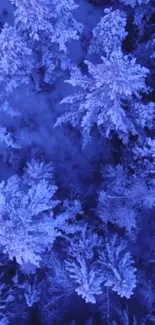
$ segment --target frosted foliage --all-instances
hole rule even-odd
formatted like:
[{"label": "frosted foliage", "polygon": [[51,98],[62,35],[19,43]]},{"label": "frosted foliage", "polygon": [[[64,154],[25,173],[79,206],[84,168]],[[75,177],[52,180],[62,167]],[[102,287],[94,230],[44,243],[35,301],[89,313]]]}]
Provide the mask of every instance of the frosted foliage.
[{"label": "frosted foliage", "polygon": [[155,160],[155,140],[149,137],[144,141],[144,140],[139,142],[139,144],[135,147],[133,149],[134,160],[140,165],[144,173],[150,175],[154,176]]},{"label": "frosted foliage", "polygon": [[136,102],[134,103],[133,104],[133,109],[135,116],[136,123],[141,125],[143,127],[141,128],[148,127],[150,129],[152,129],[154,127],[155,109],[155,103],[151,102],[147,103],[149,104],[144,104],[141,102]]},{"label": "frosted foliage", "polygon": [[116,196],[109,196],[103,191],[101,191],[99,197],[99,213],[100,217],[105,223],[112,222],[113,224],[117,224],[120,228],[125,228],[127,232],[131,235],[133,230],[137,229],[136,220],[136,216],[137,218],[136,211],[129,206],[128,205],[124,206],[125,197],[123,195],[122,197]]},{"label": "frosted foliage", "polygon": [[44,82],[51,83],[55,80],[56,76],[55,71],[55,69],[58,64],[54,57],[54,56],[51,49],[48,48],[47,44],[46,44],[42,46],[42,57],[40,62],[39,65],[40,68],[44,68],[45,72],[44,78]]},{"label": "frosted foliage", "polygon": [[139,97],[139,92],[147,92],[147,88],[145,83],[145,79],[149,71],[149,70],[136,63],[135,59],[128,56],[124,56],[120,49],[119,51],[113,52],[109,59],[105,57],[102,57],[103,64],[94,64],[88,61],[84,61],[88,68],[89,75],[83,75],[79,69],[75,67],[72,71],[70,80],[65,80],[74,87],[78,87],[83,88],[76,93],[63,99],[60,103],[67,103],[70,108],[70,112],[68,112],[58,118],[56,125],[60,125],[64,123],[70,122],[73,126],[80,125],[81,127],[84,138],[84,142],[88,142],[92,128],[97,125],[107,137],[114,130],[125,143],[128,139],[129,132],[135,134],[134,121],[132,114],[129,114],[124,110],[122,100],[130,100],[133,95]]},{"label": "frosted foliage", "polygon": [[82,230],[81,237],[79,240],[79,236],[75,237],[73,243],[71,243],[70,251],[70,255],[75,258],[76,258],[78,254],[82,255],[83,257],[84,255],[87,260],[91,260],[93,258],[94,254],[94,249],[100,246],[103,240],[99,239],[98,235],[89,230],[87,230],[87,226],[85,225]]},{"label": "frosted foliage", "polygon": [[125,4],[125,5],[129,5],[133,7],[133,8],[138,5],[148,4],[150,1],[151,0],[121,0],[119,1]]},{"label": "frosted foliage", "polygon": [[[2,146],[19,149],[21,147],[17,145],[13,135],[14,134],[9,133],[5,127],[0,127],[0,142],[2,145]],[[0,106],[0,113],[1,113],[7,116],[7,115],[12,117],[13,118],[21,115],[20,113],[16,111],[11,107],[7,101],[4,101]]]},{"label": "frosted foliage", "polygon": [[134,11],[134,24],[138,27],[139,31],[139,35],[143,35],[145,31],[145,29],[146,25],[145,27],[146,22],[148,22],[151,17],[151,16],[153,13],[153,11],[150,5],[145,4],[141,6],[137,6]]},{"label": "frosted foliage", "polygon": [[[154,65],[153,60],[155,57],[155,34],[153,34],[151,38],[146,42],[139,43],[134,51],[134,54],[138,59],[141,64],[147,65],[151,66],[153,63]],[[140,31],[141,29],[141,25],[143,24],[140,24]]]},{"label": "frosted foliage", "polygon": [[119,295],[122,297],[130,298],[136,285],[136,279],[135,272],[136,270],[133,266],[133,260],[130,253],[127,250],[127,242],[119,239],[117,235],[112,235],[108,241],[107,237],[104,242],[95,234],[88,232],[84,232],[80,240],[73,240],[69,249],[69,256],[66,262],[66,267],[73,282],[76,286],[76,292],[84,298],[86,302],[96,303],[96,297],[101,294],[103,294],[104,286],[109,287]]},{"label": "frosted foliage", "polygon": [[29,79],[33,66],[33,62],[31,54],[31,50],[27,46],[27,45],[18,32],[15,27],[10,26],[7,24],[5,24],[0,35],[0,81],[5,87],[5,91],[9,92],[13,91],[13,89],[17,87],[22,83],[28,83]]},{"label": "frosted foliage", "polygon": [[55,25],[55,29],[53,34],[51,38],[51,42],[53,42],[58,43],[60,51],[67,52],[67,50],[66,43],[72,40],[78,40],[79,38],[79,36],[82,30],[82,25],[74,20],[72,17],[73,16],[68,17],[62,16],[62,18],[58,20],[56,24]]},{"label": "frosted foliage", "polygon": [[5,147],[16,148],[21,148],[17,145],[16,144],[11,133],[9,133],[5,127],[0,127],[0,144],[1,142],[4,146],[5,144]]},{"label": "frosted foliage", "polygon": [[[136,219],[137,215],[134,203],[131,199],[131,194],[133,190],[131,185],[127,179],[125,174],[125,170],[119,165],[115,168],[111,167],[103,169],[103,178],[104,190],[101,191],[99,195],[98,212],[100,217],[103,222],[108,223],[109,221],[117,225],[122,228],[125,228],[127,232],[131,235],[133,230],[135,230],[137,226],[136,223]],[[138,191],[137,195],[134,191],[135,199],[136,200],[139,193]]]},{"label": "frosted foliage", "polygon": [[68,52],[67,51],[66,43],[70,41],[71,40],[77,40],[83,28],[83,25],[75,20],[71,12],[73,10],[77,8],[79,7],[77,6],[73,0],[67,1],[61,0],[59,1],[55,0],[52,2],[53,8],[53,16],[55,19],[53,20],[54,30],[50,38],[52,43],[54,42],[58,44],[59,46],[59,50],[64,52]]},{"label": "frosted foliage", "polygon": [[135,175],[129,179],[126,176],[126,171],[119,165],[115,168],[111,167],[103,169],[103,178],[104,190],[101,190],[99,195],[98,210],[99,215],[102,221],[108,223],[109,221],[117,225],[121,228],[125,228],[128,234],[131,236],[133,232],[137,231],[137,221],[139,214],[139,208],[145,210],[152,209],[155,205],[154,193],[154,189],[148,188],[148,187],[145,181],[144,175]]},{"label": "frosted foliage", "polygon": [[33,285],[32,285],[27,282],[25,282],[23,286],[24,288],[24,294],[26,301],[28,307],[32,307],[35,303],[39,301],[40,297],[40,292],[38,288],[37,288],[35,284]]},{"label": "frosted foliage", "polygon": [[70,11],[76,9],[78,6],[72,0],[68,1],[64,1],[36,0],[10,0],[16,6],[15,15],[15,23],[20,30],[28,32],[28,36],[36,40],[40,39],[41,35],[49,37],[48,44],[57,43],[59,46],[60,51],[67,52],[66,43],[73,39],[78,39],[80,33],[82,29],[82,25],[75,20],[72,15]]},{"label": "frosted foliage", "polygon": [[76,217],[77,214],[81,214],[83,213],[81,205],[79,201],[76,200],[72,201],[66,200],[63,202],[62,211],[61,213],[57,215],[57,221],[56,219],[57,228],[63,233],[67,234],[67,235],[71,234],[72,235],[78,232],[81,232],[82,228],[82,226],[78,224],[78,220],[77,222]]},{"label": "frosted foliage", "polygon": [[0,112],[2,112],[6,114],[11,116],[12,117],[21,116],[21,113],[13,109],[10,105],[8,101],[4,101],[0,106]]},{"label": "frosted foliage", "polygon": [[29,181],[29,185],[32,181],[32,185],[35,182],[41,181],[44,177],[44,179],[52,181],[53,179],[53,168],[51,164],[52,163],[46,164],[43,162],[42,162],[32,159],[31,162],[27,163],[27,169],[26,167],[24,178],[25,176],[25,180]]},{"label": "frosted foliage", "polygon": [[107,242],[105,246],[105,250],[100,255],[100,262],[106,275],[105,277],[106,279],[104,285],[108,287],[111,287],[114,292],[115,290],[119,296],[129,298],[133,294],[133,290],[136,286],[136,276],[135,274],[136,270],[133,266],[133,260],[130,253],[126,251],[127,244],[125,241],[121,240],[116,236],[118,235],[113,235]]},{"label": "frosted foliage", "polygon": [[148,280],[143,273],[140,273],[139,276],[139,281],[140,285],[138,289],[140,297],[140,299],[142,302],[143,306],[147,307],[149,311],[150,310],[153,310],[154,306],[155,299],[154,284],[154,279]]},{"label": "frosted foliage", "polygon": [[29,185],[29,181],[24,176],[21,178],[16,175],[8,179],[7,183],[2,182],[0,185],[0,244],[3,248],[3,251],[9,255],[10,259],[16,258],[16,259],[19,264],[30,263],[38,265],[41,258],[41,254],[48,245],[52,245],[58,234],[56,227],[56,223],[53,218],[52,211],[54,207],[58,204],[58,201],[54,200],[53,197],[57,189],[57,187],[51,183],[42,174],[42,179],[33,179]]},{"label": "frosted foliage", "polygon": [[151,59],[155,59],[155,35],[154,33],[151,39],[150,37],[150,40],[148,41],[147,48],[150,50],[151,54],[150,52],[150,57]]},{"label": "frosted foliage", "polygon": [[[41,294],[43,293],[45,297],[45,300],[48,306],[50,301],[50,307],[52,308],[48,309],[46,307],[45,314],[46,316],[48,310],[49,313],[51,309],[52,314],[53,313],[53,309],[57,308],[57,304],[60,302],[61,307],[62,297],[64,296],[65,299],[70,296],[74,293],[74,287],[71,282],[71,280],[68,276],[66,269],[65,271],[65,266],[62,260],[59,259],[57,255],[51,251],[49,252],[51,253],[44,257],[47,258],[47,263],[48,271],[46,274],[46,278],[43,287],[41,287]],[[50,321],[48,324],[52,323],[51,322],[51,318],[50,317]]]},{"label": "frosted foliage", "polygon": [[119,10],[114,11],[113,12],[111,8],[109,9],[105,9],[105,16],[104,16],[93,30],[93,36],[90,45],[89,49],[89,53],[98,53],[103,54],[103,51],[107,56],[115,50],[119,49],[120,46],[121,48],[122,42],[125,38],[127,34],[125,30],[126,22],[125,14]]},{"label": "frosted foliage", "polygon": [[[58,51],[53,51],[52,47],[53,46],[49,47],[49,42],[45,41],[47,42],[44,41],[45,44],[42,47],[42,55],[41,60],[39,63],[38,68],[44,69],[44,74],[43,78],[44,82],[51,84],[58,78],[63,75],[65,70],[70,70],[71,65],[71,61],[67,53],[67,48],[65,44],[64,43],[65,52],[59,51],[59,49],[56,50]],[[57,38],[56,42],[58,40]]]},{"label": "frosted foliage", "polygon": [[53,29],[52,25],[49,21],[49,20],[51,16],[50,6],[51,8],[50,0],[10,0],[12,4],[16,5],[15,16],[15,23],[19,30],[24,31],[28,31],[30,37],[31,37],[35,40],[39,40],[39,36],[40,32],[52,33]]},{"label": "frosted foliage", "polygon": [[68,270],[69,274],[76,286],[76,290],[77,294],[82,296],[83,300],[84,298],[87,303],[96,303],[96,296],[101,294],[102,290],[101,285],[103,281],[103,277],[99,274],[98,270],[93,262],[94,253],[94,249],[98,247],[101,243],[97,235],[90,232],[86,232],[86,227],[83,228],[81,239],[78,239],[71,243],[69,250],[69,257],[66,263],[66,269]]},{"label": "frosted foliage", "polygon": [[102,57],[103,64],[96,65],[96,66],[91,63],[86,61],[88,68],[89,72],[95,80],[97,87],[103,87],[104,84],[109,85],[108,94],[111,100],[116,100],[119,95],[122,99],[132,95],[138,96],[140,90],[145,92],[147,88],[146,89],[145,79],[150,70],[136,63],[136,59],[132,58],[128,56],[124,56],[120,50],[112,53],[112,54],[109,60],[104,57]]},{"label": "frosted foliage", "polygon": [[55,7],[55,11],[57,15],[64,14],[66,13],[64,12],[68,12],[70,11],[78,8],[78,5],[74,3],[76,2],[73,0],[52,0],[52,3]]},{"label": "frosted foliage", "polygon": [[84,258],[77,256],[76,263],[74,263],[66,262],[68,271],[69,269],[70,276],[78,286],[75,290],[79,296],[80,294],[84,300],[88,303],[96,303],[96,301],[95,296],[98,295],[102,294],[102,290],[101,285],[103,281],[102,277],[99,277],[97,271],[92,269],[93,268],[89,268]]},{"label": "frosted foliage", "polygon": [[155,140],[149,137],[148,137],[143,144],[143,145],[138,147],[138,145],[134,150],[134,152],[135,158],[142,159],[143,159],[143,161],[147,163],[147,161],[154,161],[155,157]]},{"label": "frosted foliage", "polygon": [[57,224],[58,228],[67,234],[75,234],[75,233],[80,231],[81,233],[82,227],[82,226],[77,222],[76,217],[78,214],[83,214],[81,203],[77,200],[72,201],[66,200],[64,200],[63,205],[63,212],[58,215],[57,220],[58,218]]}]

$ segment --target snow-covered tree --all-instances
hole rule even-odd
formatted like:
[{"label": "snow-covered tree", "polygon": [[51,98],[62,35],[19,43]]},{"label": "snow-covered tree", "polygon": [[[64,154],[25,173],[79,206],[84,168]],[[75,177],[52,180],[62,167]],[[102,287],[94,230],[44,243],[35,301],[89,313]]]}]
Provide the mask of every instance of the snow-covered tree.
[{"label": "snow-covered tree", "polygon": [[39,36],[41,32],[52,33],[53,29],[53,27],[51,23],[50,24],[51,12],[51,1],[49,0],[10,0],[11,2],[15,7],[14,16],[15,14],[15,25],[18,29],[19,31],[28,33],[28,36],[34,39],[35,40],[39,40]]},{"label": "snow-covered tree", "polygon": [[108,56],[114,51],[118,50],[121,46],[122,42],[125,38],[127,34],[126,30],[125,32],[126,20],[125,13],[118,10],[112,11],[112,7],[104,10],[105,15],[101,19],[99,23],[97,25],[92,31],[93,35],[92,40],[91,40],[88,53],[90,54],[93,53],[99,53],[101,56],[104,53]]},{"label": "snow-covered tree", "polygon": [[[102,0],[10,0],[14,13],[14,19],[11,26],[4,22],[10,20],[10,13],[3,11],[0,18],[0,178],[0,185],[0,325],[24,324],[31,323],[31,317],[39,317],[39,321],[45,325],[62,323],[71,324],[93,325],[97,322],[116,325],[134,325],[155,324],[154,266],[155,262],[154,253],[155,231],[153,214],[155,206],[155,143],[154,134],[155,108],[153,88],[155,48],[154,25],[154,0],[127,0],[111,1],[110,7],[106,9]],[[85,54],[81,48],[85,35],[89,37]],[[74,315],[74,308],[81,298],[78,314]],[[31,95],[30,87],[33,82],[36,93]],[[65,78],[68,84],[66,88],[61,84]],[[61,127],[52,130],[53,122]],[[84,26],[77,21],[80,16]],[[119,155],[119,165],[114,155]],[[39,90],[48,90],[48,94],[41,92]],[[93,140],[84,148],[92,136]],[[91,309],[89,303],[97,305]],[[83,151],[80,145],[83,137]],[[86,313],[80,311],[86,306]],[[63,106],[58,103],[59,97]],[[24,85],[30,81],[30,85]]]},{"label": "snow-covered tree", "polygon": [[134,262],[131,255],[127,250],[127,242],[121,239],[116,235],[111,235],[104,240],[99,238],[96,234],[84,231],[79,241],[72,241],[72,242],[69,248],[69,254],[66,263],[66,267],[73,281],[77,286],[75,291],[84,298],[86,302],[96,303],[96,297],[104,293],[104,286],[109,287],[119,295],[122,297],[130,298],[136,285],[136,277],[135,273],[136,269],[132,266]]},{"label": "snow-covered tree", "polygon": [[10,0],[15,6],[15,25],[19,32],[21,32],[34,51],[36,63],[36,69],[38,73],[37,90],[40,90],[44,83],[52,84],[56,78],[64,72],[64,70],[69,69],[70,65],[70,60],[67,56],[67,46],[70,41],[79,39],[79,37],[83,28],[82,24],[77,22],[72,13],[79,6],[72,0],[68,1],[46,0]]},{"label": "snow-covered tree", "polygon": [[94,250],[101,244],[101,240],[99,239],[97,235],[86,231],[86,225],[83,229],[82,234],[80,239],[76,238],[71,243],[69,250],[68,258],[66,261],[66,269],[68,270],[70,278],[71,278],[73,282],[77,286],[75,290],[79,296],[80,294],[84,300],[88,303],[96,303],[96,296],[102,294],[102,288],[101,284],[103,283],[103,277],[100,273],[95,264],[93,260],[94,256]]},{"label": "snow-covered tree", "polygon": [[27,168],[26,166],[25,172],[23,176],[26,182],[30,183],[28,184],[32,184],[35,182],[37,183],[43,179],[51,182],[52,180],[53,182],[53,168],[51,163],[46,164],[42,161],[37,160],[33,159],[31,161],[27,163]]},{"label": "snow-covered tree", "polygon": [[124,228],[129,236],[132,237],[132,235],[137,229],[137,223],[139,219],[139,209],[145,211],[150,210],[155,206],[154,193],[154,188],[149,187],[147,186],[145,174],[142,176],[141,174],[135,173],[135,175],[129,177],[127,171],[121,166],[119,165],[115,168],[111,166],[107,168],[103,168],[103,178],[102,189],[99,194],[98,211],[99,216],[103,222],[107,224],[109,221],[114,224],[115,224],[120,228]]},{"label": "snow-covered tree", "polygon": [[42,35],[46,36],[48,35],[52,43],[55,42],[59,44],[61,50],[66,50],[65,44],[69,39],[78,39],[78,32],[81,31],[81,24],[77,23],[70,12],[78,7],[73,0],[65,1],[61,0],[59,1],[55,0],[49,1],[51,0],[10,0],[15,6],[15,24],[19,30],[28,33],[29,37],[35,40],[39,40]]},{"label": "snow-covered tree", "polygon": [[127,244],[124,240],[120,240],[117,235],[113,235],[108,239],[106,241],[105,247],[103,251],[100,255],[100,263],[103,268],[102,271],[105,275],[105,280],[104,285],[112,288],[112,290],[122,297],[130,298],[133,293],[133,291],[136,286],[136,274],[135,276],[136,269],[133,265],[134,262],[131,255],[127,250]]},{"label": "snow-covered tree", "polygon": [[[16,111],[10,106],[8,101],[4,101],[0,106],[1,121],[0,132],[0,142],[2,145],[2,146],[10,148],[21,148],[19,147],[21,146],[17,145],[12,133],[8,131],[7,130],[5,123],[6,120],[8,120],[8,117],[15,118],[15,117],[19,117],[21,114],[17,111]],[[4,116],[4,121],[3,119]]]},{"label": "snow-covered tree", "polygon": [[85,298],[86,303],[96,303],[95,295],[96,296],[101,295],[103,291],[102,290],[101,284],[103,283],[103,277],[98,274],[97,270],[93,269],[94,268],[89,267],[85,259],[79,256],[77,256],[76,260],[76,264],[74,263],[68,262],[67,265],[67,270],[68,268],[70,274],[70,278],[77,284],[77,288],[75,290],[79,296],[80,294],[84,300]]},{"label": "snow-covered tree", "polygon": [[[34,178],[32,178],[30,183],[25,175],[21,178],[17,175],[10,177],[6,183],[3,181],[0,185],[0,222],[1,226],[0,235],[0,244],[4,252],[8,254],[11,260],[15,257],[18,263],[21,264],[28,262],[38,265],[41,258],[41,254],[49,244],[51,246],[59,233],[55,228],[55,221],[52,212],[53,209],[59,202],[53,198],[57,188],[49,179],[44,178],[44,173],[41,178],[36,179],[34,173]],[[29,164],[26,174],[29,175],[31,171],[30,165]],[[39,165],[36,169],[38,174]]]},{"label": "snow-covered tree", "polygon": [[145,139],[141,137],[136,145],[137,146],[134,146],[132,150],[133,156],[133,165],[136,167],[137,166],[142,173],[143,171],[143,175],[145,175],[145,177],[149,182],[150,183],[154,183],[154,178],[155,158],[155,139],[154,139],[150,137],[146,137],[146,139]]},{"label": "snow-covered tree", "polygon": [[[133,14],[134,18],[133,21],[134,27],[136,31],[137,35],[136,41],[136,45],[135,52],[137,49],[137,47],[141,47],[141,49],[143,45],[145,53],[141,54],[143,56],[143,60],[149,60],[149,51],[151,50],[150,41],[148,41],[148,39],[149,35],[151,39],[152,36],[152,40],[154,39],[153,35],[154,31],[154,26],[153,22],[151,25],[151,21],[153,21],[153,18],[155,13],[155,9],[153,5],[152,1],[142,1],[142,4],[135,6],[135,8],[133,10]],[[147,34],[147,43],[145,37]]]},{"label": "snow-covered tree", "polygon": [[82,24],[76,21],[73,16],[72,11],[79,7],[73,0],[67,1],[62,0],[58,2],[57,0],[53,0],[51,4],[51,8],[52,16],[51,20],[53,28],[53,32],[46,36],[42,38],[41,44],[39,50],[41,53],[41,59],[39,62],[38,67],[42,69],[43,67],[44,71],[43,81],[50,84],[54,82],[56,78],[64,74],[64,70],[70,70],[71,66],[71,60],[68,55],[68,44],[74,40],[78,40],[83,28]]},{"label": "snow-covered tree", "polygon": [[55,43],[59,45],[59,50],[67,53],[67,49],[66,44],[70,41],[79,39],[79,36],[83,28],[83,25],[75,20],[73,16],[72,11],[78,8],[78,6],[75,2],[74,0],[64,0],[56,1],[58,0],[53,0],[51,9],[53,14],[53,22],[54,30],[50,38],[52,43]]},{"label": "snow-covered tree", "polygon": [[[44,87],[44,83],[47,84],[53,84],[57,79],[63,75],[66,70],[70,71],[72,64],[70,59],[67,54],[67,52],[60,51],[57,45],[53,44],[48,38],[44,38],[40,47],[41,58],[38,63],[37,66],[38,76],[37,80],[38,84],[38,91],[42,87]],[[67,50],[66,43],[65,47],[65,51],[68,51]]]},{"label": "snow-covered tree", "polygon": [[[141,34],[142,38],[145,32],[145,24],[149,22],[149,20],[153,14],[153,9],[151,5],[152,4],[148,4],[149,1],[143,1],[143,4],[139,6],[137,6],[134,10],[134,24],[139,30],[140,36]],[[141,30],[140,32],[140,28],[141,26]]]},{"label": "snow-covered tree", "polygon": [[84,142],[88,142],[92,130],[96,124],[98,128],[107,138],[112,132],[116,132],[120,138],[122,138],[124,142],[128,141],[129,132],[135,134],[136,130],[134,126],[134,112],[130,111],[130,101],[132,100],[132,96],[139,98],[139,93],[148,91],[145,83],[145,79],[150,71],[136,62],[136,59],[123,54],[119,48],[119,51],[114,51],[109,58],[102,57],[102,63],[98,64],[94,64],[88,61],[84,61],[88,69],[88,75],[83,75],[80,70],[76,66],[72,71],[70,80],[65,80],[74,87],[79,87],[83,89],[74,94],[76,95],[71,95],[65,98],[60,102],[63,104],[68,104],[70,111],[59,117],[55,125],[60,125],[68,122],[75,126],[80,126],[84,138]]},{"label": "snow-covered tree", "polygon": [[150,130],[152,130],[154,126],[155,112],[155,104],[154,102],[150,102],[146,104],[145,104],[141,101],[135,101],[131,104],[131,108],[134,113],[135,122],[141,126],[143,128],[147,127]]},{"label": "snow-covered tree", "polygon": [[30,75],[32,71],[33,67],[33,63],[32,52],[14,26],[10,26],[6,23],[3,28],[0,35],[0,82],[4,88],[4,92],[10,93],[12,91],[22,83],[28,83],[30,79]]},{"label": "snow-covered tree", "polygon": [[70,200],[64,200],[62,207],[62,212],[58,214],[57,219],[57,225],[58,229],[63,233],[61,234],[70,235],[75,235],[75,234],[80,232],[81,233],[83,225],[77,222],[76,217],[78,215],[83,215],[83,212],[82,207],[80,201],[76,200],[68,201]]},{"label": "snow-covered tree", "polygon": [[[154,276],[150,279],[148,279],[144,273],[145,272],[139,272],[138,282],[139,284],[138,289],[137,287],[139,298],[140,296],[140,300],[143,306],[145,306],[145,308],[147,308],[150,313],[154,310],[155,302],[154,282]],[[149,253],[148,256],[150,255]]]},{"label": "snow-covered tree", "polygon": [[67,306],[67,302],[71,303],[70,302],[74,293],[75,286],[71,281],[65,268],[65,264],[60,255],[53,251],[49,251],[44,257],[42,264],[42,268],[45,264],[46,271],[46,275],[41,283],[40,288],[40,295],[39,306],[41,322],[48,325],[48,324],[56,322],[57,318],[61,316],[63,320],[63,314],[64,310],[66,311]]},{"label": "snow-covered tree", "polygon": [[148,4],[151,0],[119,0],[122,2],[126,5],[129,5],[134,8],[135,6],[144,4]]},{"label": "snow-covered tree", "polygon": [[5,183],[4,181],[0,183],[0,222],[1,226],[0,235],[0,245],[2,248],[4,253],[8,254],[10,259],[16,258],[16,259],[19,264],[30,263],[38,266],[41,259],[46,248],[51,247],[58,236],[69,236],[81,232],[82,228],[76,221],[76,215],[82,213],[81,204],[75,199],[72,203],[66,200],[54,215],[53,209],[61,202],[55,199],[55,193],[58,187],[54,185],[53,172],[52,166],[39,161],[32,160],[27,165],[21,178],[17,175],[11,176]]},{"label": "snow-covered tree", "polygon": [[[125,195],[120,196],[115,194],[113,197],[113,195],[109,195],[103,191],[101,191],[99,197],[99,203],[98,207],[99,211],[99,215],[102,221],[106,223],[110,222],[117,225],[121,228],[123,228],[127,231],[128,235],[132,236],[132,232],[134,232],[137,228],[137,214],[135,209],[128,204],[129,203]],[[124,205],[124,201],[127,201],[126,205]]]}]

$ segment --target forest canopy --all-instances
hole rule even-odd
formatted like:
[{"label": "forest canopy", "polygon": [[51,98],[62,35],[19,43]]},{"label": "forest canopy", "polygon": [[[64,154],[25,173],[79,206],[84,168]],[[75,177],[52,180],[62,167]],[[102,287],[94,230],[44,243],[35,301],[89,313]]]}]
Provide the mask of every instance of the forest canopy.
[{"label": "forest canopy", "polygon": [[155,324],[155,172],[155,82],[155,0],[8,0],[0,3],[0,173],[0,222],[0,325],[151,325]]}]

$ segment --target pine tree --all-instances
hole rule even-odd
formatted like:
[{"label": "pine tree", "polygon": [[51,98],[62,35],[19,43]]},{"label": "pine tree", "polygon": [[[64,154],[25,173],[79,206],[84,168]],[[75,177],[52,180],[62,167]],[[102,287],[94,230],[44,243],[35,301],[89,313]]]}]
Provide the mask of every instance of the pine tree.
[{"label": "pine tree", "polygon": [[66,268],[69,273],[69,275],[76,287],[75,291],[76,291],[79,296],[80,294],[84,300],[88,303],[96,303],[96,297],[102,293],[102,289],[103,277],[100,273],[94,261],[94,249],[100,246],[101,242],[97,235],[92,233],[91,231],[87,231],[87,227],[84,225],[80,240],[78,237],[74,237],[74,239],[70,244],[68,257],[66,261]]},{"label": "pine tree", "polygon": [[112,8],[109,8],[104,10],[105,15],[101,18],[100,22],[97,25],[92,31],[93,35],[92,40],[91,40],[88,52],[89,54],[93,53],[97,54],[98,53],[101,55],[105,54],[108,56],[114,51],[118,50],[122,45],[123,40],[124,40],[128,33],[125,30],[126,22],[126,18],[125,13],[120,11],[120,10],[113,11]]},{"label": "pine tree", "polygon": [[[56,227],[55,221],[53,217],[52,210],[59,202],[53,198],[56,191],[57,187],[51,183],[49,179],[44,178],[44,174],[42,173],[42,177],[38,178],[33,177],[30,182],[28,176],[30,173],[30,164],[22,178],[16,175],[10,177],[6,183],[3,181],[0,185],[0,215],[1,213],[0,222],[1,226],[0,235],[0,244],[4,252],[8,254],[10,259],[16,258],[17,262],[21,264],[29,262],[33,264],[39,265],[42,252],[50,245],[52,245],[59,233]],[[39,169],[39,165],[37,168],[37,174]],[[45,170],[42,167],[42,172]]]},{"label": "pine tree", "polygon": [[35,40],[39,40],[40,34],[40,33],[45,32],[46,34],[48,33],[52,33],[53,31],[53,27],[51,23],[50,24],[51,12],[51,2],[48,0],[10,0],[13,5],[15,5],[15,9],[14,13],[15,19],[15,25],[19,32],[25,32],[29,37]]},{"label": "pine tree", "polygon": [[[126,143],[128,140],[129,133],[135,134],[136,130],[134,126],[134,112],[130,111],[130,103],[132,99],[132,96],[139,98],[139,93],[148,91],[145,83],[145,79],[150,71],[136,62],[136,59],[123,54],[119,48],[119,51],[114,51],[109,58],[102,57],[102,63],[98,64],[94,64],[88,61],[84,61],[88,69],[88,75],[83,75],[80,70],[76,66],[72,71],[70,80],[65,80],[74,87],[79,87],[83,89],[73,95],[64,98],[61,102],[70,105],[70,111],[59,117],[55,125],[60,125],[63,123],[70,123],[74,126],[80,126],[84,139],[84,143],[88,142],[93,129],[96,124],[98,128],[107,138],[112,132],[116,132],[121,139]],[[125,109],[127,105],[127,110]]]},{"label": "pine tree", "polygon": [[145,4],[147,4],[151,1],[149,0],[119,0],[122,2],[126,5],[129,5],[134,8],[135,6]]},{"label": "pine tree", "polygon": [[1,32],[0,37],[0,82],[3,88],[4,94],[12,92],[16,88],[22,83],[29,83],[30,77],[33,67],[33,63],[32,52],[15,27],[5,24]]},{"label": "pine tree", "polygon": [[104,251],[100,255],[100,263],[103,269],[105,276],[105,280],[104,285],[112,288],[112,290],[122,297],[130,298],[133,293],[133,291],[136,286],[136,277],[135,273],[137,269],[132,266],[134,262],[131,255],[127,250],[127,243],[123,240],[119,239],[118,235],[111,235],[109,239],[107,237]]}]

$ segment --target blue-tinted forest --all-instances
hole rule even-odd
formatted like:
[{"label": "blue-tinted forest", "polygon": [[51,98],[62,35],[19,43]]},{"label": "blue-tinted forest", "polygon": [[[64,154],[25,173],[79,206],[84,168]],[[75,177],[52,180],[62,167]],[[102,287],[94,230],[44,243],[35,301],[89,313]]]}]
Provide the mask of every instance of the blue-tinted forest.
[{"label": "blue-tinted forest", "polygon": [[0,7],[0,325],[155,325],[155,73],[155,0],[1,0]]}]

